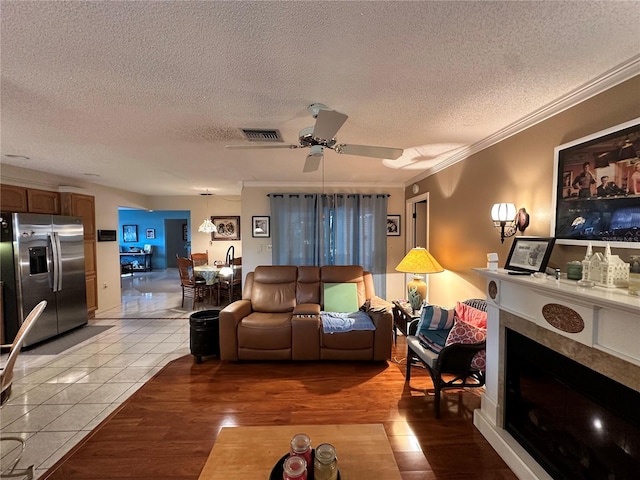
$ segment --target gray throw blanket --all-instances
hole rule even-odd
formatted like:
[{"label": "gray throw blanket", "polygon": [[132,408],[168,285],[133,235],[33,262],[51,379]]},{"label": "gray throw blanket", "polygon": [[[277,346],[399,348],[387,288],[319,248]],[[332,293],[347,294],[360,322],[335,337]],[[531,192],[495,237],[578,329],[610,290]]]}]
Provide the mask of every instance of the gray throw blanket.
[{"label": "gray throw blanket", "polygon": [[332,333],[347,332],[355,330],[374,330],[376,329],[370,317],[365,312],[360,311],[349,313],[325,312],[324,311],[320,313],[324,333]]}]

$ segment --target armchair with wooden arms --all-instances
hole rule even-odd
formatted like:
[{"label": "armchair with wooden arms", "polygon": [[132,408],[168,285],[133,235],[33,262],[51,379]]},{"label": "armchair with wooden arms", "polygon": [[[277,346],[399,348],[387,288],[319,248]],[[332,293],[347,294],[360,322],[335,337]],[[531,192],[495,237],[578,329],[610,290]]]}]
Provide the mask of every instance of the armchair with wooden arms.
[{"label": "armchair with wooden arms", "polygon": [[[485,377],[484,367],[486,355],[486,330],[470,324],[456,317],[454,325],[450,330],[434,331],[430,339],[418,335],[418,319],[412,321],[409,326],[407,340],[406,383],[410,382],[412,364],[417,361],[424,366],[433,381],[434,389],[434,412],[436,418],[440,418],[441,391],[449,389],[472,388],[484,387]],[[471,299],[461,303],[486,313],[486,301],[479,299]],[[446,338],[443,344],[434,346],[432,340],[438,338]]]}]

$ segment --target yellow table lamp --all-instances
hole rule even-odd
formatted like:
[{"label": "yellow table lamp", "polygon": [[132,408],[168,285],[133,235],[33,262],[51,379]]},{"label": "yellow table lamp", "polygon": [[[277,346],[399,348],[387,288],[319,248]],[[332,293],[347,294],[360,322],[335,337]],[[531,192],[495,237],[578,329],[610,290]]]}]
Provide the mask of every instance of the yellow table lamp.
[{"label": "yellow table lamp", "polygon": [[444,271],[443,267],[436,260],[425,248],[420,247],[416,247],[411,249],[397,266],[396,270],[401,272],[413,274],[413,279],[408,282],[407,286],[408,300],[414,311],[418,311],[426,298],[427,292],[427,286],[420,274],[439,273]]}]

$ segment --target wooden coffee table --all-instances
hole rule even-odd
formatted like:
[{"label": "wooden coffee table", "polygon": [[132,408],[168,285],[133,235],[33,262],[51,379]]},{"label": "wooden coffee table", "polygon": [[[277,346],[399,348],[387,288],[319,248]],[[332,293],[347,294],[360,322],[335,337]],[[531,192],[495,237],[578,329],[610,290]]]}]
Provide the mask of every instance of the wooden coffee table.
[{"label": "wooden coffee table", "polygon": [[307,433],[311,438],[313,448],[324,442],[335,445],[342,480],[369,480],[374,479],[401,480],[401,476],[383,426],[379,424],[364,424],[362,425],[326,425],[223,427],[218,436],[210,454],[200,475],[199,480],[255,479],[268,480],[274,466],[289,450],[291,438],[298,433]]}]

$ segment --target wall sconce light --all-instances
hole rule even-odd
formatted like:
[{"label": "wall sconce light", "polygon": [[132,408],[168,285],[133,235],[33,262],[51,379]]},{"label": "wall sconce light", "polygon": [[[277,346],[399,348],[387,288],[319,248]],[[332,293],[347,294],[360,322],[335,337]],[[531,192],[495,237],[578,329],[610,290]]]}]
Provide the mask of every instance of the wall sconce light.
[{"label": "wall sconce light", "polygon": [[510,203],[497,203],[492,206],[491,215],[495,228],[499,230],[500,232],[501,243],[504,243],[504,239],[514,236],[517,232],[517,231],[524,232],[529,225],[530,217],[525,208],[520,208],[516,215],[516,208],[514,204]]},{"label": "wall sconce light", "polygon": [[510,203],[497,203],[492,206],[491,215],[495,228],[500,229],[500,235],[501,243],[504,243],[504,239],[515,235],[516,231],[516,209],[514,204]]}]

